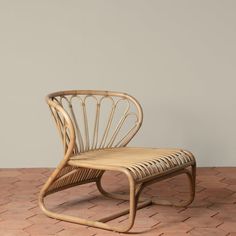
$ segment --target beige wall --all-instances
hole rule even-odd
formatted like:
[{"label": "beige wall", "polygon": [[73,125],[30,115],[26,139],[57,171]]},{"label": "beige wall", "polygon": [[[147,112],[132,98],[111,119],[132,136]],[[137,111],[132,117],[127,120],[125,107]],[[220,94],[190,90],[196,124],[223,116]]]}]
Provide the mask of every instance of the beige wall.
[{"label": "beige wall", "polygon": [[69,89],[100,89],[124,91],[137,97],[143,106],[145,115],[143,127],[131,145],[171,147],[182,147],[193,151],[197,158],[199,166],[236,166],[236,6],[236,1],[198,0],[159,1],[117,0],[80,1],[20,0],[0,0],[0,52],[1,118],[0,142],[1,150],[0,167],[31,167],[54,166],[62,156],[60,142],[44,98],[47,93],[58,90]]}]

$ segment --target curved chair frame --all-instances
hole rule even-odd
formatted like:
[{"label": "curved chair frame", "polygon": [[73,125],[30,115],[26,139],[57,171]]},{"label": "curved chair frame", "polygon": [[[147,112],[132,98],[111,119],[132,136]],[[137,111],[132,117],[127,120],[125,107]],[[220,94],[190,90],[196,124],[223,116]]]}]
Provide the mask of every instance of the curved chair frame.
[{"label": "curved chair frame", "polygon": [[[101,165],[100,164],[89,166],[78,161],[78,166],[74,165],[70,165],[70,158],[81,153],[97,149],[100,149],[96,140],[98,129],[98,111],[97,112],[94,126],[93,141],[91,145],[88,144],[89,140],[88,138],[86,112],[83,101],[82,104],[84,117],[85,135],[84,140],[81,136],[72,110],[70,114],[66,111],[61,101],[56,98],[65,99],[69,104],[69,109],[72,108],[71,101],[65,96],[71,96],[71,98],[77,96],[94,97],[92,96],[111,97],[118,97],[122,99],[127,100],[133,104],[136,108],[137,113],[135,126],[127,134],[115,147],[114,142],[108,141],[109,145],[101,147],[104,149],[108,148],[125,147],[138,131],[142,123],[143,117],[142,108],[136,99],[124,93],[111,92],[105,91],[83,90],[67,91],[59,92],[48,95],[46,99],[54,117],[58,129],[61,136],[64,148],[64,157],[42,188],[39,195],[39,206],[47,216],[61,220],[114,231],[121,232],[127,232],[132,228],[137,210],[152,204],[183,206],[187,206],[193,201],[195,194],[196,164],[194,157],[190,152],[185,151],[186,156],[193,160],[190,164],[168,170],[153,176],[151,175],[139,180],[135,179],[131,171],[124,167]],[[77,217],[54,212],[48,209],[44,202],[46,196],[53,193],[75,186],[93,182],[95,182],[100,193],[106,197],[116,199],[129,200],[129,208],[94,221]],[[146,186],[158,181],[181,174],[186,174],[190,183],[190,197],[188,201],[181,204],[177,205],[165,200],[157,201],[139,197],[141,192]],[[109,193],[102,188],[101,179],[106,170],[113,171],[118,171],[125,174],[129,182],[129,196],[120,194]],[[105,222],[129,213],[129,220],[128,224],[121,227],[111,226]],[[99,109],[101,104],[97,102],[97,109]],[[130,114],[126,110],[125,117]],[[104,141],[104,135],[101,141]],[[79,141],[84,142],[82,145]],[[191,166],[191,170],[187,169]],[[116,134],[116,129],[113,134]],[[120,128],[119,123],[117,127]],[[106,129],[105,134],[106,137]]]}]

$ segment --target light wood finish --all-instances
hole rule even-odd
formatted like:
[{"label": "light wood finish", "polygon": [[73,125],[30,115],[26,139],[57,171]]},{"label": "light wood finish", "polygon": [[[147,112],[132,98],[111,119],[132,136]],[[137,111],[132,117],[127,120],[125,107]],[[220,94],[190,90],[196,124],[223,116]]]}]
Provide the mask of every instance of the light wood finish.
[{"label": "light wood finish", "polygon": [[[195,193],[196,163],[194,157],[190,152],[180,149],[170,149],[127,147],[127,145],[137,132],[142,124],[143,116],[142,108],[137,100],[131,96],[124,93],[105,91],[83,90],[75,90],[58,92],[48,95],[46,99],[48,103],[60,134],[64,150],[64,157],[47,181],[40,192],[39,201],[39,205],[46,215],[53,218],[119,232],[127,232],[132,228],[137,210],[151,204],[172,205],[177,205],[165,200],[156,201],[139,197],[141,192],[147,185],[181,174],[186,174],[190,183],[190,197],[188,201],[178,205],[181,206],[187,206],[193,201]],[[85,184],[95,182],[100,193],[107,197],[116,199],[129,200],[129,208],[94,221],[53,212],[47,209],[44,200],[47,195],[75,186]],[[126,175],[129,183],[129,196],[119,194],[109,193],[104,190],[102,186],[101,181],[104,171],[120,171]],[[129,223],[121,227],[110,226],[107,222],[125,214],[129,214]]]}]

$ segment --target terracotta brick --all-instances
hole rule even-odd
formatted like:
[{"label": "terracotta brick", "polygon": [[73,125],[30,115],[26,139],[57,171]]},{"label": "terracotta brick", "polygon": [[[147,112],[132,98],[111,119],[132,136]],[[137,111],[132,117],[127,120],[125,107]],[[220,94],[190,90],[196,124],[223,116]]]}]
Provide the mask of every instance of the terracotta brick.
[{"label": "terracotta brick", "polygon": [[180,223],[171,224],[167,223],[162,223],[158,224],[155,228],[154,226],[156,232],[161,233],[163,233],[163,235],[168,234],[172,234],[176,233],[180,234],[182,233],[186,233],[192,229],[193,227],[189,225],[184,222],[180,222]]},{"label": "terracotta brick", "polygon": [[217,228],[194,228],[194,229],[190,231],[188,235],[195,236],[222,236],[226,235],[225,231],[222,230]]},{"label": "terracotta brick", "polygon": [[24,229],[26,232],[32,235],[38,234],[45,235],[55,234],[63,230],[63,229],[64,228],[59,225],[53,224],[49,224],[43,223],[45,224],[35,224],[28,227]]},{"label": "terracotta brick", "polygon": [[173,224],[180,223],[186,220],[187,218],[188,220],[188,216],[182,215],[178,213],[174,213],[168,214],[169,213],[163,214],[164,213],[160,213],[153,215],[151,218],[155,219],[157,223],[158,222]]},{"label": "terracotta brick", "polygon": [[215,188],[222,189],[227,187],[228,185],[228,184],[220,182],[221,181],[214,180],[216,181],[212,180],[214,181],[208,180],[210,181],[202,181],[198,184],[202,187],[207,188]]},{"label": "terracotta brick", "polygon": [[235,186],[236,182],[236,178],[226,178],[221,181],[223,183],[230,184],[234,184]]},{"label": "terracotta brick", "polygon": [[0,178],[8,178],[10,179],[12,177],[16,177],[21,175],[21,172],[19,170],[15,169],[0,169]]},{"label": "terracotta brick", "polygon": [[[6,198],[5,199],[3,195],[3,198],[0,199],[0,206],[6,205],[11,202],[10,201],[10,200]],[[1,208],[0,211],[1,213]],[[1,195],[1,197],[2,197],[2,196]],[[5,208],[6,208],[6,207],[5,206]]]},{"label": "terracotta brick", "polygon": [[219,173],[221,173],[226,174],[231,176],[235,176],[236,172],[236,171],[235,167],[218,167],[216,168]]},{"label": "terracotta brick", "polygon": [[21,219],[23,220],[15,219],[17,220],[13,219],[6,219],[8,220],[4,220],[0,221],[0,229],[5,229],[10,230],[14,229],[14,230],[18,229],[17,230],[23,229],[31,225],[32,225],[32,223],[27,221],[28,220]]},{"label": "terracotta brick", "polygon": [[213,197],[209,197],[208,200],[214,203],[230,204],[232,204],[236,203],[236,193],[235,193],[233,194],[232,194],[223,198],[224,197],[221,197],[217,196],[217,195]]},{"label": "terracotta brick", "polygon": [[214,211],[219,212],[219,215],[224,215],[235,214],[236,216],[236,209],[235,205],[230,204],[226,204],[216,203],[214,204],[208,208]]},{"label": "terracotta brick", "polygon": [[202,227],[206,228],[211,227],[216,227],[223,223],[223,222],[219,220],[216,218],[204,216],[198,217],[200,216],[194,216],[185,221],[185,223],[189,225],[189,226],[196,227]]},{"label": "terracotta brick", "polygon": [[10,229],[11,230],[7,229],[0,229],[0,235],[5,236],[29,236],[31,235],[26,232],[22,230],[18,230]]},{"label": "terracotta brick", "polygon": [[135,228],[148,228],[148,229],[159,223],[161,222],[157,220],[158,219],[152,218],[146,218],[146,220],[143,219],[145,218],[138,216],[137,216],[135,220],[134,227]]},{"label": "terracotta brick", "polygon": [[205,167],[201,168],[197,168],[197,172],[196,170],[197,176],[211,176],[218,175],[220,173],[220,169],[219,168],[209,167]]},{"label": "terracotta brick", "polygon": [[203,192],[209,197],[213,197],[224,198],[233,194],[234,192],[226,188],[221,188],[217,187],[215,188],[209,188],[204,191]]},{"label": "terracotta brick", "polygon": [[226,188],[234,192],[236,192],[236,184],[229,184]]},{"label": "terracotta brick", "polygon": [[5,172],[1,173],[2,177],[0,179],[1,179],[1,183],[8,184],[12,184],[16,182],[21,181],[16,177],[10,177],[6,175],[7,176],[4,176],[6,172],[4,171]]},{"label": "terracotta brick", "polygon": [[94,234],[94,232],[92,232],[87,228],[83,227],[85,228],[81,228],[80,226],[80,229],[64,229],[55,235],[60,236],[76,236],[80,235],[87,236],[93,236]]},{"label": "terracotta brick", "polygon": [[32,216],[27,218],[28,221],[31,222],[33,223],[31,224],[54,224],[59,222],[58,220],[51,218],[50,218],[45,215],[41,213],[42,214],[36,214]]},{"label": "terracotta brick", "polygon": [[189,236],[189,233],[179,232],[169,232],[165,233],[160,235],[161,236]]},{"label": "terracotta brick", "polygon": [[198,217],[200,218],[204,216],[205,217],[209,217],[213,216],[219,212],[217,211],[215,211],[207,208],[201,207],[190,207],[186,209],[182,211],[181,210],[179,214],[183,216],[190,217]]},{"label": "terracotta brick", "polygon": [[225,222],[218,227],[218,228],[223,230],[223,231],[232,233],[236,233],[236,229],[235,224],[236,226],[236,220],[234,219],[230,222]]},{"label": "terracotta brick", "polygon": [[8,210],[0,214],[0,217],[5,220],[16,220],[16,219],[20,220],[24,220],[34,215],[35,214],[29,211],[20,211],[17,209],[11,209],[13,210]]},{"label": "terracotta brick", "polygon": [[19,211],[26,211],[34,207],[36,207],[36,204],[29,201],[13,201],[11,202],[6,204],[6,208],[8,209],[12,209],[16,210],[17,209]]},{"label": "terracotta brick", "polygon": [[199,198],[198,197],[197,195],[195,199],[191,204],[191,208],[192,207],[207,208],[213,205],[215,203],[212,203],[209,199],[208,201],[208,197],[204,196],[204,197],[203,199]]}]

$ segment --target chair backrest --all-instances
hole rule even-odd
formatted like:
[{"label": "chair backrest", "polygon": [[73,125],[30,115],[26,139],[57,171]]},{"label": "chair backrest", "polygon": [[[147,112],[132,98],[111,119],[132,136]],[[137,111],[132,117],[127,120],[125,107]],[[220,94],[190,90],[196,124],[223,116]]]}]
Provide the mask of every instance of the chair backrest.
[{"label": "chair backrest", "polygon": [[72,90],[70,91],[63,91],[50,94],[46,98],[56,123],[64,146],[65,156],[77,155],[84,152],[91,150],[126,146],[138,131],[142,123],[143,116],[142,109],[138,101],[133,97],[127,94],[123,93],[108,91],[82,90]]}]

